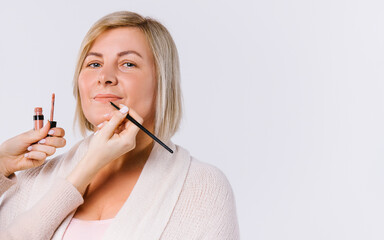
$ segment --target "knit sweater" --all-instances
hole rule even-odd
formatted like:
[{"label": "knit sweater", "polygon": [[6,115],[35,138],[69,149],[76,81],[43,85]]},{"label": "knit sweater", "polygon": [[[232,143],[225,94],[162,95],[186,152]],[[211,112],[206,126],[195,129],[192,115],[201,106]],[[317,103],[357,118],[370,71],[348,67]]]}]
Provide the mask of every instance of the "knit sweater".
[{"label": "knit sweater", "polygon": [[[226,177],[218,168],[197,160],[181,147],[168,142],[169,146],[176,150],[172,157],[159,147],[155,145],[131,194],[112,222],[103,239],[164,239],[168,240],[177,239],[239,239],[239,230],[236,213],[235,201],[232,189]],[[66,153],[45,162],[42,166],[12,175],[8,178],[0,175],[0,239],[62,239],[65,231],[76,210],[85,201],[78,191],[66,178],[88,149],[89,137],[74,146]]]}]

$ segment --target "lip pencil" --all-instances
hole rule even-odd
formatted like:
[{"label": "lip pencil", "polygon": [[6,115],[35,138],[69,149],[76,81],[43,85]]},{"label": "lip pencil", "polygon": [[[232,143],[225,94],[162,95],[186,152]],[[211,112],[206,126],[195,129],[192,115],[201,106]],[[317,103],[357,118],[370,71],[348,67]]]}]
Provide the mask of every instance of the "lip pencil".
[{"label": "lip pencil", "polygon": [[[126,119],[130,120],[133,123],[142,130],[153,139],[167,150],[171,153],[173,154],[173,150],[171,149],[166,145],[163,142],[150,132],[138,122],[132,117],[128,114],[127,113]],[[120,110],[121,109],[112,102],[110,102],[112,106],[116,108],[118,110]]]}]

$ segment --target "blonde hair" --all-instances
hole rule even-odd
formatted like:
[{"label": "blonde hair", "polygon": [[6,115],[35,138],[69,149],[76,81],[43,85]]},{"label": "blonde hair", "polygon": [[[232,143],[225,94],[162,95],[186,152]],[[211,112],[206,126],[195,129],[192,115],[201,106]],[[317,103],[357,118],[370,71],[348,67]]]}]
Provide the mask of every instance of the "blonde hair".
[{"label": "blonde hair", "polygon": [[94,126],[88,121],[83,113],[78,85],[78,78],[81,71],[85,58],[97,37],[104,32],[110,29],[122,27],[134,27],[142,30],[146,37],[153,54],[155,62],[157,84],[156,101],[155,126],[154,134],[164,141],[167,141],[175,134],[179,127],[182,115],[182,95],[180,85],[180,74],[178,52],[175,44],[168,30],[159,22],[151,18],[145,18],[136,13],[127,11],[115,12],[105,16],[96,22],[90,29],[86,35],[81,45],[74,76],[73,85],[73,93],[77,102],[74,123],[78,122],[82,135],[85,136],[87,130],[93,131]]}]

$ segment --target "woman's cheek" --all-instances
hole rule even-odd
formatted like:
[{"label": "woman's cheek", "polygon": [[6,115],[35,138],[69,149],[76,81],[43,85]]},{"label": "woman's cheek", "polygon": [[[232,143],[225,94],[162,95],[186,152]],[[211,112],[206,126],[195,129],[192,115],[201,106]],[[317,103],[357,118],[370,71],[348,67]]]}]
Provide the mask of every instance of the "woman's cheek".
[{"label": "woman's cheek", "polygon": [[78,80],[79,89],[82,91],[85,91],[83,90],[88,89],[87,86],[87,84],[88,86],[90,81],[89,80],[91,76],[88,76],[91,74],[87,74],[87,73],[83,71],[81,72],[80,72]]},{"label": "woman's cheek", "polygon": [[154,99],[154,93],[148,89],[143,90],[145,91],[141,91],[141,93],[139,97],[137,97],[141,100],[137,101],[138,110],[137,108],[137,111],[138,113],[145,121],[151,119],[153,116],[154,107],[153,105],[155,104]]},{"label": "woman's cheek", "polygon": [[89,100],[90,98],[89,93],[90,89],[89,82],[87,76],[88,75],[83,72],[81,72],[79,76],[78,83],[80,97],[82,109],[85,116],[92,124],[93,121],[92,114],[90,114],[90,104]]}]

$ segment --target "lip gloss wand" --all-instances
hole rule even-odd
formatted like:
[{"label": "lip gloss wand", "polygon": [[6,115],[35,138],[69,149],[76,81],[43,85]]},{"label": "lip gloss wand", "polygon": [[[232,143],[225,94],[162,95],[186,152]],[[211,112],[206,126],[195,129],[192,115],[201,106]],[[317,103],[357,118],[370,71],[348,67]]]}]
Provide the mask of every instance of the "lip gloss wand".
[{"label": "lip gloss wand", "polygon": [[50,120],[50,128],[55,128],[57,123],[56,121],[53,121],[54,111],[55,95],[55,93],[52,94],[51,105]]}]

